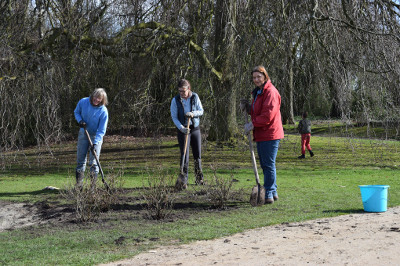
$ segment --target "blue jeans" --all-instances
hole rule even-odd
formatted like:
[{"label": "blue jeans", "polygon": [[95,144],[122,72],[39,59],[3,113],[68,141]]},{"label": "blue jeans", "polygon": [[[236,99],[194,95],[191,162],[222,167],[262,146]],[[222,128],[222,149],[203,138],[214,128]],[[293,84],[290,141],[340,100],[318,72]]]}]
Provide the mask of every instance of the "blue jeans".
[{"label": "blue jeans", "polygon": [[[77,164],[76,171],[79,172],[84,172],[86,168],[87,156],[87,154],[89,150],[89,141],[83,129],[82,128],[79,132],[78,136],[77,151]],[[94,172],[97,174],[99,173],[99,169],[96,162],[95,158],[90,150],[89,154],[89,158],[90,172]],[[102,142],[101,142],[96,145],[96,147],[95,151],[98,157],[100,157],[100,154]],[[91,135],[90,137],[93,141],[95,137],[95,135]]]},{"label": "blue jeans", "polygon": [[266,193],[266,198],[273,198],[273,196],[277,196],[276,171],[275,162],[278,150],[280,139],[276,140],[266,141],[257,142],[257,150],[260,163],[262,170],[263,168],[264,180],[264,185]]}]

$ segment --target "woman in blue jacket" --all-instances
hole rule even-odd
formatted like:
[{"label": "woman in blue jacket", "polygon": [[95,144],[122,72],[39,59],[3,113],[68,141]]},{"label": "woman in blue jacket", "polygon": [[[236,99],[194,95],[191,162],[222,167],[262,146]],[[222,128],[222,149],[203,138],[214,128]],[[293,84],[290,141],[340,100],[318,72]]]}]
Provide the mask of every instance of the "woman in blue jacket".
[{"label": "woman in blue jacket", "polygon": [[[93,92],[90,97],[82,98],[78,103],[74,111],[75,118],[80,127],[77,146],[77,156],[76,179],[77,186],[82,187],[84,176],[84,172],[86,167],[87,155],[89,148],[93,148],[98,156],[100,156],[101,147],[103,142],[103,136],[105,135],[108,122],[108,111],[106,107],[108,101],[106,91],[102,88],[96,88]],[[91,151],[89,156],[90,174],[92,185],[96,182],[99,170],[95,159]],[[86,128],[93,143],[93,147],[89,147],[90,145],[89,141],[83,129]]]},{"label": "woman in blue jacket", "polygon": [[[200,118],[203,114],[203,108],[199,96],[195,93],[191,91],[191,87],[189,81],[185,79],[181,79],[178,83],[178,90],[179,94],[172,99],[170,109],[172,119],[177,129],[177,134],[181,157],[181,163],[184,152],[184,144],[186,135],[188,135],[188,141],[187,145],[191,147],[194,159],[195,167],[196,184],[204,184],[201,162],[201,136],[199,124],[200,122]],[[179,175],[177,182],[177,189],[184,189],[187,187],[188,175],[189,153],[186,153],[185,156],[183,168],[184,175]],[[188,117],[191,117],[189,128],[187,128]]]}]

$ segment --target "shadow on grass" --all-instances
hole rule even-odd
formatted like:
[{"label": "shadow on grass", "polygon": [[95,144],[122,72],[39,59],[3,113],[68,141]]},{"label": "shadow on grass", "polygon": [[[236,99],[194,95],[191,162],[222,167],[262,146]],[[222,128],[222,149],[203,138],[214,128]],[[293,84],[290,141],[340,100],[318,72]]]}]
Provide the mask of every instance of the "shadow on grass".
[{"label": "shadow on grass", "polygon": [[48,195],[57,194],[60,192],[56,190],[37,190],[35,191],[17,192],[6,192],[0,193],[0,198],[3,197],[17,197],[25,195],[35,196],[36,195]]},{"label": "shadow on grass", "polygon": [[102,154],[107,153],[130,152],[128,151],[143,151],[156,150],[169,149],[177,147],[179,147],[179,145],[177,144],[172,144],[170,145],[151,145],[140,147],[123,147],[125,148],[120,147],[116,148],[112,147],[104,147],[101,152]]},{"label": "shadow on grass", "polygon": [[[217,211],[221,211],[238,208],[244,203],[239,201],[231,202],[227,203],[225,208],[219,208],[210,203],[202,202],[196,202],[190,201],[188,202],[178,202],[172,204],[172,210],[177,211],[187,211],[192,212],[190,211],[196,212],[204,210]],[[112,204],[111,209],[115,211],[142,211],[148,209],[148,205],[145,203],[119,203],[115,204]]]}]

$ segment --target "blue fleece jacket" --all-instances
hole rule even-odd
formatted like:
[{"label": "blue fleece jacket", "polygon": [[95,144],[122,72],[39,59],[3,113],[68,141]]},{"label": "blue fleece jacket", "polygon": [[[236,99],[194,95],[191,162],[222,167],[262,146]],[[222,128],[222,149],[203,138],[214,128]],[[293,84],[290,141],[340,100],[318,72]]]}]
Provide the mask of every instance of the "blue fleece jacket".
[{"label": "blue fleece jacket", "polygon": [[[93,106],[90,102],[90,98],[86,97],[81,99],[78,103],[74,111],[75,117],[78,123],[82,120],[87,123],[86,129],[90,135],[95,135],[93,142],[93,144],[97,144],[102,141],[103,137],[106,132],[108,121],[108,112],[107,108],[103,105],[99,106]],[[84,130],[82,127],[80,130]]]}]

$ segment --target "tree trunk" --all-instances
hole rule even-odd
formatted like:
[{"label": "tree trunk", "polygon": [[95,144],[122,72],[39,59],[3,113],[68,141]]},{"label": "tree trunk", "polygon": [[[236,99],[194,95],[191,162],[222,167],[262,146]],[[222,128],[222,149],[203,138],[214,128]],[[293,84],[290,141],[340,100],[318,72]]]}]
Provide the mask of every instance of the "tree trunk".
[{"label": "tree trunk", "polygon": [[215,15],[215,36],[214,47],[215,69],[221,73],[222,73],[222,78],[214,77],[212,82],[215,98],[212,113],[212,126],[210,129],[208,138],[211,140],[227,140],[232,137],[237,129],[236,120],[236,90],[233,85],[233,77],[231,73],[232,61],[232,57],[234,49],[234,28],[236,21],[236,1],[218,0],[216,2]]},{"label": "tree trunk", "polygon": [[293,75],[294,77],[293,69],[293,65],[294,63],[292,58],[290,58],[289,69],[289,107],[287,121],[288,124],[295,124],[294,117],[294,107],[293,103],[294,87],[294,80]]}]

